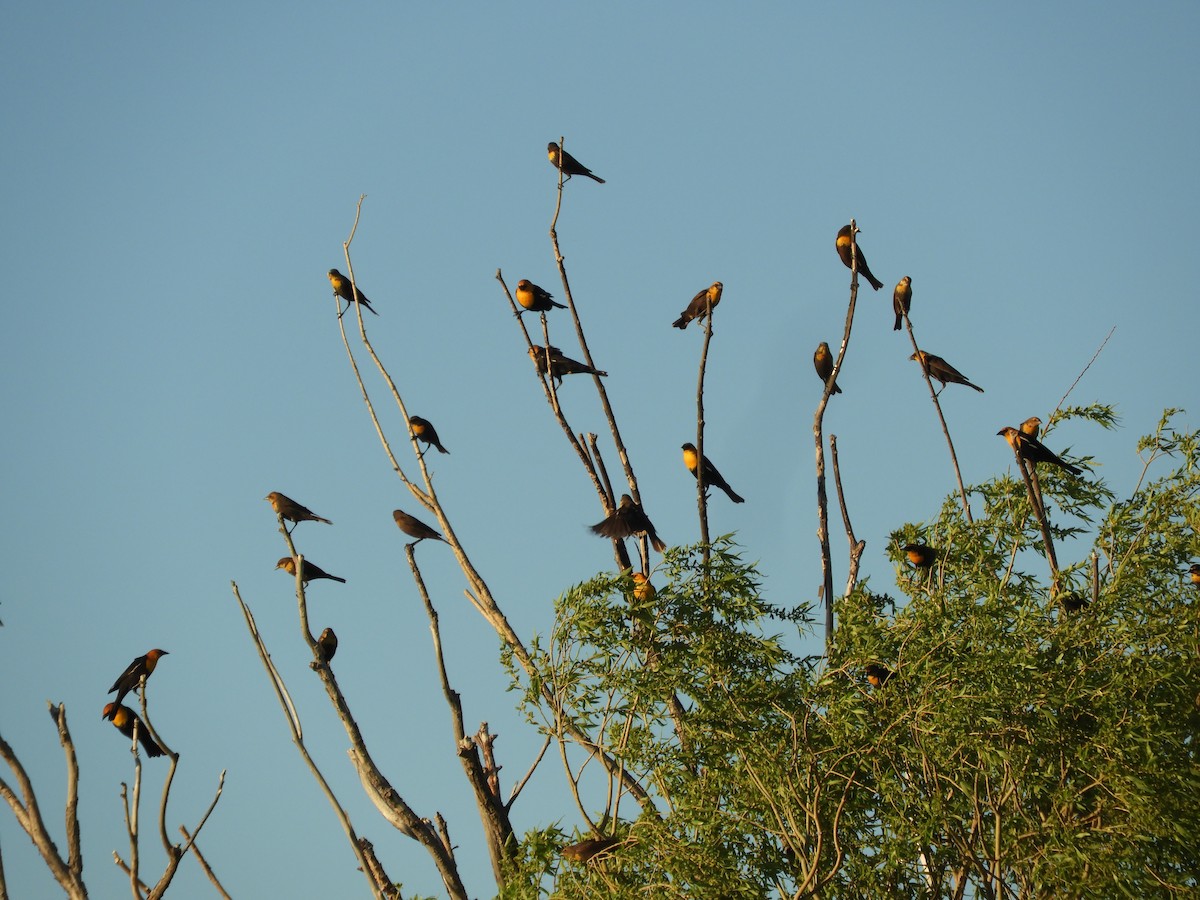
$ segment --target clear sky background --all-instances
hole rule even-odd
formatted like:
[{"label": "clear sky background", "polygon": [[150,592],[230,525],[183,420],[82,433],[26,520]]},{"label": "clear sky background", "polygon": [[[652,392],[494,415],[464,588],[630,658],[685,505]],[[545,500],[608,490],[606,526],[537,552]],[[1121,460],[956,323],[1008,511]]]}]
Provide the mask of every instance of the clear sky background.
[{"label": "clear sky background", "polygon": [[[405,892],[442,893],[431,863],[363,799],[338,727],[298,637],[291,580],[271,567],[285,551],[264,494],[279,489],[337,523],[299,527],[299,549],[349,584],[317,583],[308,592],[314,628],[334,625],[342,641],[335,667],[377,761],[420,815],[446,814],[473,894],[495,889],[433,671],[428,630],[389,512],[417,508],[389,469],[345,361],[325,271],[339,266],[359,194],[367,195],[353,251],[357,278],[381,315],[366,324],[412,412],[433,420],[452,455],[428,457],[453,525],[519,633],[546,633],[560,591],[614,565],[610,545],[585,531],[603,512],[548,410],[494,272],[535,281],[562,298],[547,234],[557,183],[544,149],[555,138],[609,182],[570,181],[558,229],[575,297],[659,533],[672,544],[696,541],[695,491],[677,449],[694,435],[699,331],[669,326],[695,292],[718,279],[726,285],[708,365],[706,450],[747,503],[711,499],[712,532],[734,533],[777,604],[815,601],[819,577],[811,421],[821,387],[810,362],[816,344],[841,340],[849,275],[834,253],[834,233],[853,216],[882,292],[863,291],[838,396],[828,412],[871,587],[897,593],[886,537],[901,524],[931,518],[954,487],[947,452],[906,335],[892,333],[891,286],[910,274],[917,339],[987,390],[950,387],[941,397],[967,481],[977,482],[1014,468],[997,428],[1052,411],[1114,325],[1116,333],[1069,399],[1117,405],[1119,431],[1070,422],[1046,438],[1052,448],[1095,457],[1099,473],[1124,495],[1141,472],[1133,447],[1167,406],[1196,407],[1197,122],[1196,3],[1116,4],[323,4],[10,3],[3,32],[0,251],[11,291],[2,339],[4,448],[0,662],[0,731],[27,765],[61,849],[62,758],[45,701],[65,702],[79,753],[85,876],[94,897],[128,896],[110,851],[125,854],[118,784],[133,778],[128,746],[100,716],[106,688],[132,658],[158,646],[170,651],[149,686],[155,726],[181,755],[168,824],[194,826],[225,768],[226,790],[200,844],[235,897],[367,896],[344,835],[294,749],[229,589],[236,579],[296,697],[313,754]],[[463,599],[464,580],[445,546],[418,546],[469,725],[491,722],[508,791],[540,742],[514,714],[492,632]],[[0,845],[13,898],[53,896],[58,890],[7,810],[0,810]],[[577,821],[551,760],[516,809],[518,827]],[[559,393],[575,430],[606,432],[589,378],[575,378]],[[145,760],[143,823],[153,815],[165,762]],[[174,890],[182,898],[211,893],[189,859]],[[570,356],[575,348],[565,313],[555,311],[551,334]],[[417,472],[392,409],[384,418],[411,474]],[[148,833],[142,871],[156,878],[164,859]],[[838,585],[844,581],[845,535],[833,531]],[[792,642],[801,652],[819,649],[819,634]]]}]

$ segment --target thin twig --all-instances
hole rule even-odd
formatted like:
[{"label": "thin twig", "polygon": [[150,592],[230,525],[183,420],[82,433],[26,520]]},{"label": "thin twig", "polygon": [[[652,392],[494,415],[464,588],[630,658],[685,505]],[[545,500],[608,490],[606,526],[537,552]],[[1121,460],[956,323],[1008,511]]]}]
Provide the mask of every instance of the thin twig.
[{"label": "thin twig", "polygon": [[199,865],[214,887],[224,900],[233,900],[225,890],[204,856],[194,838],[182,824],[179,829],[185,838],[191,843],[192,851]]},{"label": "thin twig", "polygon": [[707,507],[707,486],[704,482],[703,473],[705,419],[703,402],[707,355],[713,331],[713,317],[714,311],[710,296],[706,293],[706,303],[707,317],[699,364],[697,388],[697,417],[696,462],[697,500],[700,525],[703,559],[706,571],[711,561],[711,549],[708,524]]},{"label": "thin twig", "polygon": [[1087,364],[1079,374],[1055,407],[1051,414],[1050,421],[1065,402],[1067,398],[1098,357],[1115,331],[1116,324],[1110,330]]},{"label": "thin twig", "polygon": [[857,540],[850,519],[841,481],[837,447],[837,439],[836,435],[831,434],[829,440],[834,481],[837,497],[849,545],[849,561],[846,586],[843,594],[848,595],[855,589],[861,558],[865,550],[866,542]]}]

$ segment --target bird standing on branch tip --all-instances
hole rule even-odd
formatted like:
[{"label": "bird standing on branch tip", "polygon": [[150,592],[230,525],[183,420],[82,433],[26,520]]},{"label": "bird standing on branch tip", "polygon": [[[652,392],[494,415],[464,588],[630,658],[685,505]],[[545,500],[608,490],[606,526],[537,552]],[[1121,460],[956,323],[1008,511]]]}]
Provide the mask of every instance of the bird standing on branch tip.
[{"label": "bird standing on branch tip", "polygon": [[910,312],[912,296],[911,278],[905,275],[895,287],[893,299],[893,306],[895,314],[894,330],[901,330],[904,316]]},{"label": "bird standing on branch tip", "polygon": [[[743,503],[745,499],[735,493],[706,455],[701,460],[701,470],[705,488],[714,487],[718,488],[725,492],[731,501],[735,503]],[[683,459],[685,465],[692,474],[697,477],[697,459],[698,455],[696,447],[689,442],[682,445]]]},{"label": "bird standing on branch tip", "polygon": [[[832,375],[834,359],[829,346],[827,342],[821,342],[814,354],[813,360],[815,369],[824,384],[828,384],[830,376]],[[840,387],[835,383],[832,387],[832,394],[842,393]]]},{"label": "bird standing on branch tip", "polygon": [[608,373],[594,368],[583,363],[564,356],[558,347],[535,345],[529,349],[528,353],[535,363],[539,374],[545,375],[547,371],[547,350],[549,354],[549,369],[551,376],[560,386],[564,376],[570,374],[590,374],[600,377],[606,377]]},{"label": "bird standing on branch tip", "polygon": [[414,437],[428,445],[434,446],[443,454],[450,453],[441,444],[435,428],[430,421],[418,416],[410,416],[409,425]]},{"label": "bird standing on branch tip", "polygon": [[883,686],[892,676],[892,671],[887,667],[881,664],[875,663],[870,663],[864,670],[868,681],[872,687],[878,688]]},{"label": "bird standing on branch tip", "polygon": [[909,360],[918,360],[928,375],[941,383],[943,390],[949,382],[964,385],[982,393],[984,389],[970,382],[956,369],[940,357],[923,351],[918,351],[909,356]]},{"label": "bird standing on branch tip", "polygon": [[653,525],[639,504],[634,501],[629,494],[622,494],[618,508],[603,520],[590,528],[595,534],[612,539],[622,539],[642,533],[646,534],[654,550],[661,553],[666,549],[666,544],[658,536]]},{"label": "bird standing on branch tip", "polygon": [[327,663],[332,660],[337,650],[338,644],[338,640],[336,635],[332,628],[326,627],[322,632],[317,640],[319,658],[323,661]]},{"label": "bird standing on branch tip", "polygon": [[672,323],[675,328],[686,329],[688,323],[694,320],[703,320],[710,308],[715,309],[721,298],[723,291],[723,282],[717,281],[710,286],[698,292],[693,298],[677,320]]},{"label": "bird standing on branch tip", "polygon": [[406,534],[416,539],[410,544],[414,545],[425,539],[430,539],[444,541],[444,539],[436,530],[401,510],[395,509],[392,515],[397,526]]},{"label": "bird standing on branch tip", "polygon": [[[851,225],[845,225],[838,232],[835,246],[839,256],[848,269],[852,267],[851,235]],[[857,258],[857,270],[870,284],[873,289],[877,291],[884,285],[871,272],[860,245],[855,240],[855,247]]]},{"label": "bird standing on branch tip", "polygon": [[517,284],[515,296],[518,303],[523,309],[517,312],[518,317],[524,311],[547,312],[554,308],[567,308],[567,306],[554,301],[551,294],[539,286],[525,279],[521,279]]},{"label": "bird standing on branch tip", "polygon": [[905,552],[908,559],[913,565],[919,568],[930,568],[933,564],[936,558],[937,552],[934,548],[920,544],[911,543],[900,548]]},{"label": "bird standing on branch tip", "polygon": [[[353,305],[355,297],[355,291],[350,279],[343,275],[335,268],[329,270],[328,277],[335,293],[338,297],[347,300],[347,308],[339,312],[339,319]],[[357,292],[357,300],[372,313],[378,315],[360,288]]]},{"label": "bird standing on branch tip", "polygon": [[[273,490],[264,499],[269,501],[274,510],[282,519],[293,523],[293,528],[302,521],[312,521],[333,524],[330,520],[316,515],[311,510],[279,492]],[[289,533],[293,529],[288,529]]]},{"label": "bird standing on branch tip", "polygon": [[157,649],[151,649],[146,655],[135,658],[113,684],[107,693],[118,693],[112,705],[114,709],[119,706],[126,695],[131,691],[135,690],[143,678],[148,679],[149,675],[154,671],[161,656],[168,655],[168,651]]},{"label": "bird standing on branch tip", "polygon": [[1033,416],[1022,422],[1019,428],[1022,434],[1037,439],[1039,436],[1041,422],[1040,418]]},{"label": "bird standing on branch tip", "polygon": [[1037,439],[1014,428],[1006,426],[998,431],[996,435],[1003,436],[1021,459],[1034,464],[1041,462],[1047,462],[1060,467],[1074,475],[1082,475],[1082,470],[1074,465],[1067,463],[1047,448]]},{"label": "bird standing on branch tip", "polygon": [[106,705],[103,711],[102,718],[109,719],[122,735],[132,741],[134,734],[134,726],[137,725],[137,737],[148,757],[159,757],[164,755],[164,751],[158,743],[154,740],[145,724],[131,708],[114,702]]},{"label": "bird standing on branch tip", "polygon": [[[301,582],[307,585],[311,580],[326,579],[342,583],[346,583],[346,579],[328,573],[315,564],[306,559],[304,559],[301,571]],[[277,561],[276,569],[284,569],[289,575],[296,576],[296,563],[292,557],[282,557]]]},{"label": "bird standing on branch tip", "polygon": [[590,169],[578,162],[571,154],[560,148],[559,144],[551,141],[547,147],[549,161],[556,168],[561,168],[568,181],[572,175],[582,175],[592,179],[599,183],[605,183],[605,180],[595,175]]}]

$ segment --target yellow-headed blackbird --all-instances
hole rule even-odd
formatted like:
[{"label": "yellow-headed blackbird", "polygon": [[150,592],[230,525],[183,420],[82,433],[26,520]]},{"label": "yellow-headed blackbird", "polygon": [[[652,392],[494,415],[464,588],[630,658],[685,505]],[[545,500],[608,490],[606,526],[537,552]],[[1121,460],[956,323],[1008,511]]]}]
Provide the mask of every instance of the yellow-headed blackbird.
[{"label": "yellow-headed blackbird", "polygon": [[1080,475],[1083,470],[1064,461],[1046,447],[1037,439],[1007,425],[996,433],[1003,436],[1021,459],[1031,463],[1046,462],[1060,467],[1074,475]]},{"label": "yellow-headed blackbird", "polygon": [[410,416],[409,425],[414,437],[428,445],[434,446],[443,454],[450,453],[441,444],[435,428],[430,421],[418,416]]},{"label": "yellow-headed blackbird", "polygon": [[595,857],[614,848],[622,843],[622,839],[609,837],[585,840],[565,847],[561,852],[562,857],[570,861],[578,863],[586,863]]},{"label": "yellow-headed blackbird", "polygon": [[950,383],[961,384],[983,393],[984,389],[970,382],[956,369],[940,357],[923,351],[918,351],[910,356],[910,360],[919,360],[928,375],[941,383],[943,389]]},{"label": "yellow-headed blackbird", "polygon": [[[851,225],[845,225],[837,232],[836,247],[839,257],[848,268],[852,268],[851,239]],[[859,246],[855,240],[857,254],[857,270],[871,285],[877,292],[884,284],[873,276],[869,268],[860,244]]]},{"label": "yellow-headed blackbird", "polygon": [[872,663],[865,667],[865,672],[867,679],[871,686],[877,688],[882,687],[891,678],[893,674],[889,668],[881,664],[876,663]]},{"label": "yellow-headed blackbird", "polygon": [[322,632],[317,640],[319,657],[326,663],[332,660],[337,650],[338,644],[338,640],[336,635],[332,628],[326,627]]},{"label": "yellow-headed blackbird", "polygon": [[[557,385],[561,385],[564,376],[570,374],[590,374],[602,377],[606,377],[608,373],[589,366],[583,363],[564,356],[558,347],[549,346],[550,373]],[[547,348],[540,345],[535,345],[528,350],[531,359],[536,363],[538,374],[546,375],[547,367]]]},{"label": "yellow-headed blackbird", "polygon": [[401,510],[393,510],[393,518],[397,526],[406,534],[416,539],[413,543],[414,545],[424,539],[445,540],[436,530]]},{"label": "yellow-headed blackbird", "polygon": [[688,323],[694,320],[703,320],[708,313],[710,307],[715,309],[721,298],[723,290],[722,282],[716,281],[709,287],[699,291],[673,324],[675,328],[686,329]]},{"label": "yellow-headed blackbird", "polygon": [[[818,375],[824,383],[828,383],[833,370],[834,359],[829,346],[827,342],[821,342],[814,354],[813,360],[815,369]],[[832,388],[832,393],[836,394],[842,392],[839,386],[835,383]]]},{"label": "yellow-headed blackbird", "polygon": [[634,598],[642,603],[647,603],[653,600],[656,595],[656,590],[652,584],[644,574],[640,572],[633,572],[632,577],[635,584],[633,592]]},{"label": "yellow-headed blackbird", "polygon": [[521,279],[517,285],[515,297],[518,303],[523,309],[516,314],[520,315],[524,311],[548,312],[553,308],[567,308],[567,306],[554,301],[551,294],[542,288],[526,279]]},{"label": "yellow-headed blackbird", "polygon": [[912,296],[911,280],[910,276],[904,276],[894,289],[893,304],[895,315],[894,330],[901,330],[904,315],[910,312]]},{"label": "yellow-headed blackbird", "polygon": [[1191,583],[1200,588],[1200,564],[1192,564],[1188,570]]},{"label": "yellow-headed blackbird", "polygon": [[[342,275],[335,267],[329,270],[328,276],[335,294],[339,297],[348,301],[347,307],[339,313],[339,319],[354,303],[354,287],[348,277]],[[360,288],[357,292],[358,301],[372,313],[378,315]]]},{"label": "yellow-headed blackbird", "polygon": [[132,709],[114,702],[107,704],[104,708],[102,718],[111,720],[114,726],[129,740],[133,739],[135,723],[137,726],[137,733],[138,739],[148,757],[159,757],[164,755],[164,751],[150,735],[149,730]]},{"label": "yellow-headed blackbird", "polygon": [[646,533],[653,549],[661,553],[666,549],[666,544],[658,536],[653,525],[640,506],[627,494],[622,494],[618,508],[607,517],[590,528],[594,533],[612,539],[621,539],[642,533]]},{"label": "yellow-headed blackbird", "polygon": [[330,520],[314,514],[311,510],[279,492],[273,490],[263,499],[268,500],[275,511],[282,519],[293,522],[293,527],[303,521],[312,521],[333,524]]},{"label": "yellow-headed blackbird", "polygon": [[1022,422],[1019,428],[1022,434],[1037,439],[1039,436],[1041,422],[1040,418],[1033,416]]},{"label": "yellow-headed blackbird", "polygon": [[129,692],[135,690],[143,678],[147,679],[155,669],[161,656],[168,655],[168,651],[157,649],[151,649],[146,655],[135,658],[114,683],[107,693],[116,693],[117,695],[112,705],[115,709]]},{"label": "yellow-headed blackbird", "polygon": [[907,557],[912,564],[919,568],[930,568],[936,559],[937,552],[935,549],[925,545],[910,543],[901,548],[906,553]]},{"label": "yellow-headed blackbird", "polygon": [[1077,612],[1089,604],[1090,600],[1089,598],[1079,593],[1071,591],[1060,595],[1059,600],[1066,611],[1072,613]]},{"label": "yellow-headed blackbird", "polygon": [[[702,460],[701,467],[705,487],[716,487],[725,492],[733,503],[743,503],[745,499],[735,493],[708,458],[704,456]],[[696,476],[697,450],[692,443],[685,443],[682,447],[684,464],[691,473]]]},{"label": "yellow-headed blackbird", "polygon": [[604,184],[605,180],[597,176],[588,168],[579,163],[569,152],[562,150],[558,144],[552,141],[547,148],[549,161],[556,168],[560,168],[568,181],[572,175],[582,175]]},{"label": "yellow-headed blackbird", "polygon": [[[313,580],[324,579],[332,580],[341,583],[346,583],[346,579],[328,573],[312,562],[305,559],[302,567],[301,580],[305,585]],[[282,569],[294,577],[296,573],[296,567],[295,560],[291,557],[282,557],[277,561],[276,569]]]}]

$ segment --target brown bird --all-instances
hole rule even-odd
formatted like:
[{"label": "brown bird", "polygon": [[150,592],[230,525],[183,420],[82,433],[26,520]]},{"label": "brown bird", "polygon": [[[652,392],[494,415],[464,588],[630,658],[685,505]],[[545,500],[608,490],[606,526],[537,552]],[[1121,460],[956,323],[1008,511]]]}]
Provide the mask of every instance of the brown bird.
[{"label": "brown bird", "polygon": [[103,711],[102,718],[109,719],[122,735],[133,741],[135,723],[137,727],[137,737],[148,757],[159,757],[164,755],[164,751],[150,734],[149,730],[132,709],[114,702],[106,705]]},{"label": "brown bird", "polygon": [[1060,595],[1059,600],[1066,611],[1072,613],[1077,612],[1089,604],[1089,598],[1076,592],[1070,591]]},{"label": "brown bird", "polygon": [[[315,564],[304,558],[302,569],[301,580],[306,585],[313,580],[324,579],[332,580],[341,583],[346,583],[346,579],[328,573]],[[276,569],[283,569],[290,575],[295,576],[296,572],[295,560],[291,557],[282,557],[277,561]]]},{"label": "brown bird", "polygon": [[414,545],[425,539],[439,540],[444,541],[444,539],[436,530],[401,510],[393,510],[393,518],[397,526],[406,534],[416,539],[410,543]]},{"label": "brown bird", "polygon": [[570,861],[578,863],[587,863],[595,857],[618,846],[623,842],[620,838],[612,837],[608,838],[598,838],[586,840],[564,847],[560,856]]},{"label": "brown bird", "polygon": [[708,313],[709,308],[715,309],[721,298],[723,291],[723,282],[717,281],[709,287],[698,292],[672,326],[681,329],[686,329],[688,323],[694,320],[703,320]]},{"label": "brown bird", "polygon": [[1200,564],[1192,564],[1189,569],[1190,582],[1194,585],[1200,588]]},{"label": "brown bird", "polygon": [[338,640],[336,635],[332,628],[326,627],[322,632],[317,640],[319,658],[323,661],[327,663],[332,660],[337,650],[338,644]]},{"label": "brown bird", "polygon": [[1037,439],[1011,427],[1006,426],[997,432],[998,436],[1003,436],[1021,459],[1031,463],[1046,462],[1060,467],[1074,475],[1080,475],[1083,470],[1064,461],[1046,447]]},{"label": "brown bird", "polygon": [[936,558],[937,552],[935,549],[925,545],[910,543],[901,548],[906,553],[907,557],[912,564],[919,568],[928,568],[932,566]]},{"label": "brown bird", "polygon": [[950,383],[961,384],[983,393],[984,389],[970,382],[956,369],[940,357],[923,351],[918,351],[910,356],[910,360],[919,360],[926,373],[932,378],[941,382],[943,390]]},{"label": "brown bird", "polygon": [[1041,422],[1040,418],[1033,416],[1022,422],[1019,428],[1022,434],[1037,439],[1039,436]]},{"label": "brown bird", "polygon": [[[561,385],[563,377],[570,374],[590,374],[601,377],[606,377],[608,373],[589,366],[584,363],[565,357],[557,347],[549,346],[550,373],[557,385]],[[540,345],[533,345],[528,352],[531,358],[535,363],[539,374],[545,375],[547,370],[547,348]]]},{"label": "brown bird", "polygon": [[542,288],[526,279],[521,279],[517,285],[515,296],[518,303],[523,309],[517,312],[518,317],[524,311],[548,312],[553,308],[567,308],[567,306],[554,301],[551,294]]},{"label": "brown bird", "polygon": [[643,533],[647,534],[652,547],[658,552],[663,552],[667,545],[658,536],[653,525],[640,506],[627,494],[623,494],[617,509],[602,521],[592,526],[591,529],[595,534],[613,539],[621,539]]},{"label": "brown bird", "polygon": [[[851,241],[851,225],[845,225],[838,232],[836,242],[836,248],[839,256],[848,269],[852,267]],[[871,273],[860,245],[855,241],[857,256],[857,270],[871,285],[874,290],[878,290],[884,285]]]},{"label": "brown bird", "polygon": [[[282,519],[293,522],[293,528],[302,521],[312,521],[333,524],[330,520],[314,514],[311,510],[279,492],[273,490],[263,499],[268,500],[275,511]],[[288,529],[289,533],[293,529]]]},{"label": "brown bird", "polygon": [[894,330],[901,330],[904,316],[909,313],[912,299],[911,278],[905,275],[894,288],[893,305],[895,316]]},{"label": "brown bird", "polygon": [[[735,493],[708,458],[704,456],[701,463],[701,470],[705,487],[715,487],[724,491],[733,503],[743,503],[745,499]],[[683,458],[685,465],[692,474],[696,477],[697,449],[692,443],[682,444]]]},{"label": "brown bird", "polygon": [[[815,370],[823,382],[827,384],[832,373],[834,360],[828,342],[821,342],[814,354],[813,358]],[[835,382],[831,392],[835,394],[843,392]]]},{"label": "brown bird", "polygon": [[635,572],[631,575],[634,582],[633,597],[642,604],[648,603],[654,600],[656,596],[656,590],[652,584],[644,574],[640,572]]},{"label": "brown bird", "polygon": [[[352,306],[355,298],[354,286],[349,279],[335,268],[329,270],[328,276],[334,292],[338,297],[347,300],[347,307],[339,312],[339,319]],[[357,300],[372,313],[378,315],[360,288],[357,292]]]},{"label": "brown bird", "polygon": [[572,175],[582,175],[604,184],[605,180],[597,176],[588,168],[580,163],[568,152],[560,148],[558,143],[551,141],[547,147],[549,161],[556,168],[560,168],[568,181]]},{"label": "brown bird", "polygon": [[115,709],[129,692],[135,690],[144,677],[146,680],[155,669],[161,656],[168,655],[168,651],[157,649],[151,649],[146,655],[135,658],[114,683],[107,693],[118,693],[112,705]]},{"label": "brown bird", "polygon": [[435,428],[431,422],[418,416],[410,416],[409,421],[410,428],[414,437],[428,445],[435,446],[442,454],[449,454],[448,450],[442,446]]},{"label": "brown bird", "polygon": [[870,663],[864,670],[868,681],[872,687],[878,688],[883,686],[893,675],[892,671],[882,664],[874,663]]}]

